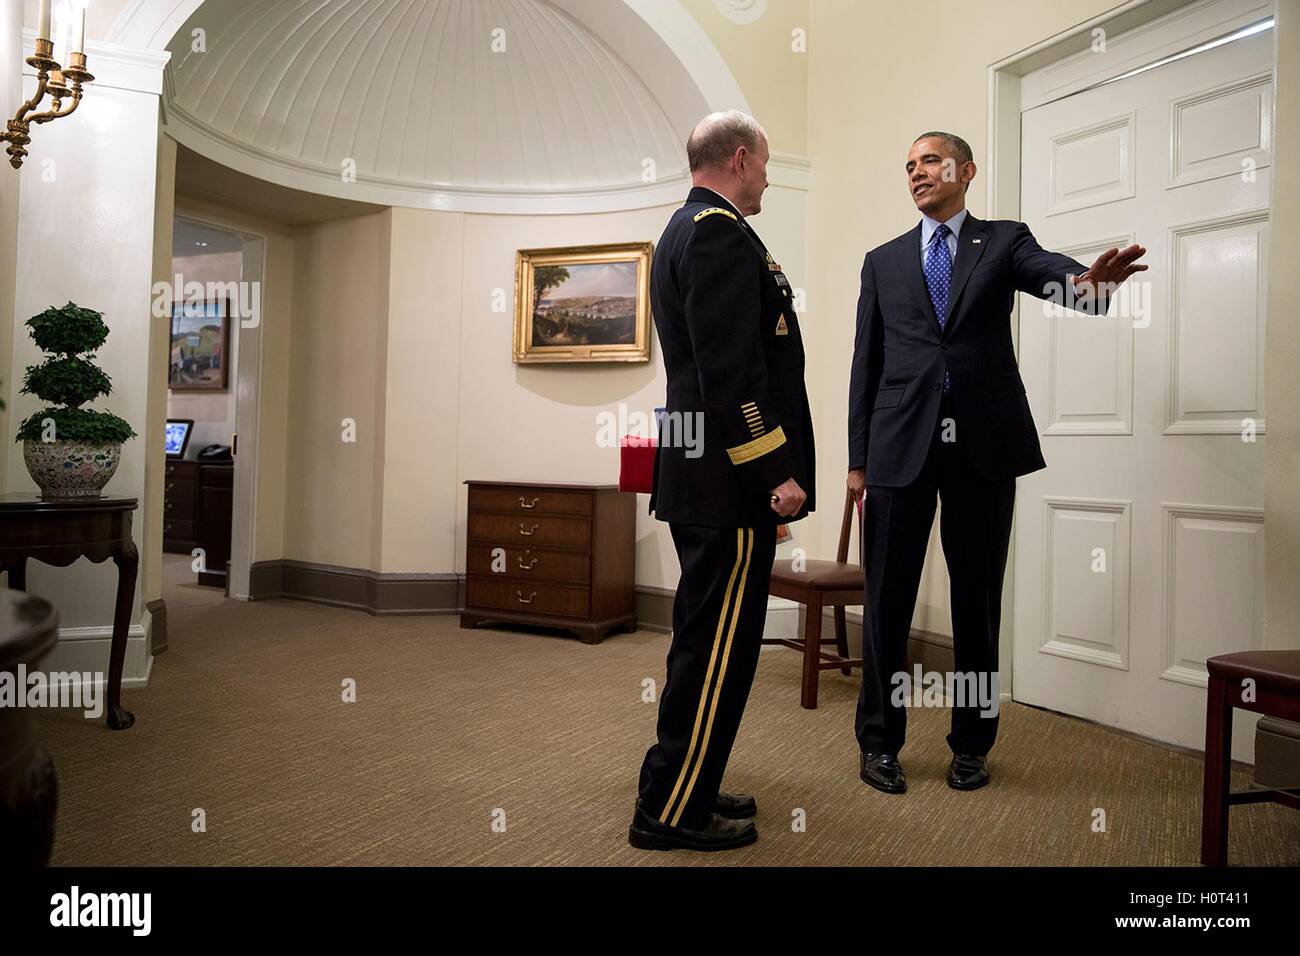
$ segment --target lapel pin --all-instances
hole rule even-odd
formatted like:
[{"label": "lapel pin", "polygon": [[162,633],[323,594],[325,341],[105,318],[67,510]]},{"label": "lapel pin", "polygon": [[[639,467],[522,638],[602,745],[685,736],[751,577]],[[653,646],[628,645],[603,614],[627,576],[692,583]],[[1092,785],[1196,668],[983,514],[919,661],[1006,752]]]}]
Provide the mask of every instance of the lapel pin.
[{"label": "lapel pin", "polygon": [[971,239],[973,244],[977,244],[981,243],[982,240],[978,238]]}]

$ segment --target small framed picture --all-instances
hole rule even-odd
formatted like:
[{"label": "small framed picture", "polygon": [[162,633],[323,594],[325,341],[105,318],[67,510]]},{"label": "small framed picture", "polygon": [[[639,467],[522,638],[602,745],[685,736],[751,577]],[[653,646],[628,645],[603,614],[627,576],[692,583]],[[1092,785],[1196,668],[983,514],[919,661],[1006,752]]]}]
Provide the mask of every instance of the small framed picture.
[{"label": "small framed picture", "polygon": [[228,388],[229,326],[230,309],[228,299],[176,302],[172,310],[168,388],[175,390],[223,390]]},{"label": "small framed picture", "polygon": [[649,300],[649,276],[653,243],[634,243],[520,250],[516,260],[516,307],[513,356],[515,364],[649,362],[651,312]]}]

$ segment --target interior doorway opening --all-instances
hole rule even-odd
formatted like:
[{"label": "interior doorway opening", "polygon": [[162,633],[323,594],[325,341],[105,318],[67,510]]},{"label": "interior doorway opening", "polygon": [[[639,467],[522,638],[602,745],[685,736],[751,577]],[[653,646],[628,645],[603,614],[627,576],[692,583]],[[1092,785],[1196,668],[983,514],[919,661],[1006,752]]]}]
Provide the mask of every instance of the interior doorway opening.
[{"label": "interior doorway opening", "polygon": [[167,418],[168,449],[164,490],[164,583],[217,589],[229,597],[247,597],[251,545],[252,499],[255,493],[255,445],[257,384],[260,360],[257,331],[260,324],[264,238],[178,214],[174,219],[171,282]]}]

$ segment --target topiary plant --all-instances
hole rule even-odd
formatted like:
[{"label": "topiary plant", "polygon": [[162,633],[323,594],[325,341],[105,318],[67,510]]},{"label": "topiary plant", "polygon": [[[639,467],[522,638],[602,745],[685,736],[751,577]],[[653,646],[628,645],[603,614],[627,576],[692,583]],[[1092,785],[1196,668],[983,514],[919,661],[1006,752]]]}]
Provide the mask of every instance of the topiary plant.
[{"label": "topiary plant", "polygon": [[35,395],[43,401],[56,404],[38,411],[22,422],[17,433],[17,441],[44,441],[47,420],[53,421],[55,440],[92,444],[121,443],[137,435],[126,421],[115,415],[80,407],[96,398],[110,394],[112,386],[109,376],[94,363],[94,353],[105,341],[109,331],[100,313],[69,303],[59,308],[52,307],[26,321],[33,340],[46,355],[42,364],[27,367],[21,393]]}]

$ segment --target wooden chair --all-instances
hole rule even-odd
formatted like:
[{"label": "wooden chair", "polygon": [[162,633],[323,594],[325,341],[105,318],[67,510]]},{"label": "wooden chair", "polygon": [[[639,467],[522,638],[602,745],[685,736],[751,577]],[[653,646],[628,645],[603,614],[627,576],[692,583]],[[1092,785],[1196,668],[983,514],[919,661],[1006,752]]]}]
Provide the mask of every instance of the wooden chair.
[{"label": "wooden chair", "polygon": [[[847,562],[852,520],[856,509],[856,502],[851,491],[847,491],[836,561],[806,560],[798,571],[790,560],[778,559],[771,573],[770,594],[797,602],[807,607],[803,639],[762,639],[765,645],[781,645],[803,652],[803,666],[801,703],[804,708],[815,709],[817,704],[819,672],[839,668],[844,675],[850,675],[853,667],[861,667],[864,661],[848,657],[845,607],[863,605],[864,573],[861,563],[851,564]],[[822,621],[823,607],[833,607],[835,635],[833,639],[822,640]],[[822,645],[835,643],[837,654],[823,652]]]},{"label": "wooden chair", "polygon": [[1232,713],[1234,707],[1291,721],[1300,721],[1300,649],[1232,653],[1209,658],[1206,663],[1208,675],[1201,855],[1201,862],[1207,866],[1226,867],[1230,805],[1273,801],[1300,810],[1300,789],[1264,789],[1230,792]]}]

